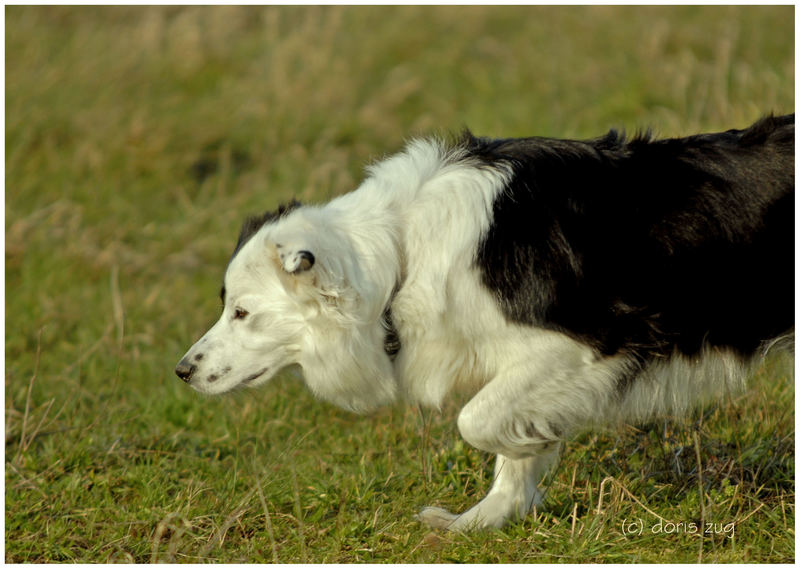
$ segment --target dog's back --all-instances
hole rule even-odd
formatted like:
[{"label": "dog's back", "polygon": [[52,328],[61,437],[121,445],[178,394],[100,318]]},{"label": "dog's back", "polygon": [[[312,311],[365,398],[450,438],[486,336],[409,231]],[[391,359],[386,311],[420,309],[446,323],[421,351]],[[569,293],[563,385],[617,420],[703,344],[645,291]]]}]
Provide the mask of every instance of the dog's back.
[{"label": "dog's back", "polygon": [[654,141],[644,136],[628,141],[613,131],[598,140],[578,142],[534,138],[508,141],[472,140],[471,145],[484,160],[511,160],[514,174],[508,188],[494,203],[494,222],[478,253],[485,284],[497,293],[506,315],[513,321],[566,331],[608,355],[627,350],[642,358],[667,356],[676,349],[688,355],[696,354],[704,344],[728,346],[744,354],[752,354],[765,338],[772,338],[792,327],[794,178],[794,115],[764,119],[745,130]]}]

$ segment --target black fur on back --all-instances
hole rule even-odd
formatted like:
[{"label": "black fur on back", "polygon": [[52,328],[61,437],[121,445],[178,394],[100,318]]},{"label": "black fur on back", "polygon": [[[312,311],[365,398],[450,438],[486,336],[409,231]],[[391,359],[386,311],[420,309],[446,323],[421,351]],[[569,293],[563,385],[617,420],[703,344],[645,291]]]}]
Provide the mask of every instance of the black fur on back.
[{"label": "black fur on back", "polygon": [[762,119],[747,129],[661,140],[645,135],[628,140],[614,130],[599,139],[580,141],[535,138],[492,140],[465,134],[460,143],[469,156],[492,168],[501,163],[509,165],[512,178],[493,204],[493,223],[480,244],[475,258],[485,286],[492,291],[506,317],[512,322],[543,326],[570,334],[605,355],[624,353],[640,364],[675,353],[697,354],[704,345],[729,347],[741,355],[750,355],[765,341],[793,329],[794,318],[794,114]]}]

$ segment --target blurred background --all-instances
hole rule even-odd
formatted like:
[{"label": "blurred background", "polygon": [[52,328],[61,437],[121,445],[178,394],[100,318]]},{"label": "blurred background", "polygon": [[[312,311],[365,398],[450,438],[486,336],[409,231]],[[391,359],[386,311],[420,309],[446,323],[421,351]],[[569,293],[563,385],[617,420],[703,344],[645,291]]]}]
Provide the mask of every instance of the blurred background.
[{"label": "blurred background", "polygon": [[[659,137],[744,127],[764,114],[794,112],[794,7],[759,7],[118,7],[8,6],[6,14],[6,177],[5,181],[6,557],[7,561],[197,560],[213,554],[217,560],[237,559],[215,541],[242,499],[256,486],[224,483],[222,475],[248,464],[269,464],[291,448],[297,461],[326,452],[324,442],[304,447],[306,423],[333,422],[332,435],[350,437],[348,449],[389,444],[369,437],[416,437],[417,416],[395,409],[384,412],[381,428],[313,401],[290,377],[255,393],[210,401],[190,392],[171,374],[175,362],[217,316],[219,284],[242,219],[294,197],[316,203],[355,188],[366,164],[396,150],[411,136],[457,132],[465,127],[484,136],[595,137],[611,128],[652,129]],[[280,551],[297,551],[316,561],[382,560],[352,547],[327,556],[313,556],[310,537],[295,525],[314,511],[300,473],[315,466],[297,466],[298,486],[281,477],[255,510],[292,513],[284,535],[278,517],[264,559],[288,561]],[[188,485],[216,497],[214,514],[196,512],[196,502],[180,493]],[[791,414],[793,391],[785,389],[771,399]],[[253,466],[240,480],[264,480],[262,467]],[[423,535],[409,518],[406,543]],[[446,444],[458,438],[446,420]],[[241,559],[254,559],[240,538]],[[479,458],[474,475],[487,484]]]}]

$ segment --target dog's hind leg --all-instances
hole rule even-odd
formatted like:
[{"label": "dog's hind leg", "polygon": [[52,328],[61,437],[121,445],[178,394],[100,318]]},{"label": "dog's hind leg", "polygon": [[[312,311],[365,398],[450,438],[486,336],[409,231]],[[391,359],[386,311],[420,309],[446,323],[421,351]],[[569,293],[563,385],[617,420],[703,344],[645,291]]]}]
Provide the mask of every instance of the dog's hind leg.
[{"label": "dog's hind leg", "polygon": [[501,527],[507,520],[523,518],[536,505],[541,503],[544,496],[537,484],[558,456],[559,446],[554,444],[553,448],[535,456],[519,459],[512,459],[501,455],[497,456],[492,487],[484,499],[467,511],[459,515],[451,513],[441,508],[433,507],[426,507],[417,515],[418,519],[432,527],[457,531],[489,527]]}]

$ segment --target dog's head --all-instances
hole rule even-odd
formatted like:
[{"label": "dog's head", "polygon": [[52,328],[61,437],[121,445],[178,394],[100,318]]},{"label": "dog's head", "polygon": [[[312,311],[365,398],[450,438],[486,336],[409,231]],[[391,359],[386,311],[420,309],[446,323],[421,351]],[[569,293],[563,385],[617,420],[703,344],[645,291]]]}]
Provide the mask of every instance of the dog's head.
[{"label": "dog's head", "polygon": [[246,221],[225,274],[221,295],[223,310],[220,319],[189,350],[176,367],[176,374],[195,389],[204,393],[219,394],[241,387],[252,387],[265,383],[281,369],[292,364],[301,364],[307,383],[314,393],[340,406],[356,411],[366,411],[395,399],[395,388],[390,361],[383,351],[384,329],[373,305],[379,298],[363,294],[358,257],[348,238],[328,223],[318,208],[300,207],[296,202],[275,212]]}]

